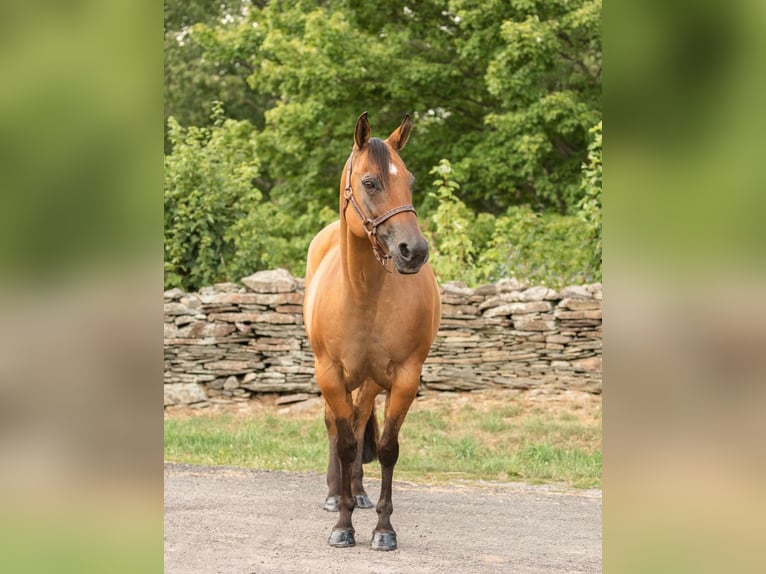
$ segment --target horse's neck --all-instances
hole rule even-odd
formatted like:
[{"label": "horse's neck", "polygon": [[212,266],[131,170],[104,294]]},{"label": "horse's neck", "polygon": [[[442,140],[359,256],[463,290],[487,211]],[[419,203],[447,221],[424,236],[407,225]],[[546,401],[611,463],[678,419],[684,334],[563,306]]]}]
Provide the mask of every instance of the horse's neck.
[{"label": "horse's neck", "polygon": [[375,302],[385,279],[385,270],[375,257],[370,242],[366,237],[360,238],[350,232],[343,221],[341,227],[341,258],[343,273],[344,290],[360,305],[368,306]]}]

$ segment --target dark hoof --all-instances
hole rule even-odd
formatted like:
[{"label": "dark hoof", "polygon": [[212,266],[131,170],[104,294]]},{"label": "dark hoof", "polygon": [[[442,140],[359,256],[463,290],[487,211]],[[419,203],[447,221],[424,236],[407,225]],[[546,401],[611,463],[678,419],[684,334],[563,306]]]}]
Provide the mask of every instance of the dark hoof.
[{"label": "dark hoof", "polygon": [[387,551],[392,551],[397,549],[397,545],[396,534],[393,532],[379,532],[373,531],[371,546],[372,550]]},{"label": "dark hoof", "polygon": [[373,508],[374,506],[366,494],[359,494],[354,496],[356,508],[367,509]]},{"label": "dark hoof", "polygon": [[323,507],[324,511],[335,512],[339,512],[339,496],[330,496],[327,497]]},{"label": "dark hoof", "polygon": [[333,529],[328,541],[329,545],[340,548],[355,546],[354,529]]}]

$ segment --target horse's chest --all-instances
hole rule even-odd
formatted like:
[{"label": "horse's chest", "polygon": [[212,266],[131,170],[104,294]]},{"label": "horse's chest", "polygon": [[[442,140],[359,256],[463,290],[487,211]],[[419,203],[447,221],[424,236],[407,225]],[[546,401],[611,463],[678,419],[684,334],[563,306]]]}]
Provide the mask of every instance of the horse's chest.
[{"label": "horse's chest", "polygon": [[368,377],[377,380],[384,380],[391,377],[400,358],[391,352],[391,350],[373,338],[369,340],[357,340],[349,341],[342,347],[338,349],[339,357],[345,376],[349,379],[360,382]]}]

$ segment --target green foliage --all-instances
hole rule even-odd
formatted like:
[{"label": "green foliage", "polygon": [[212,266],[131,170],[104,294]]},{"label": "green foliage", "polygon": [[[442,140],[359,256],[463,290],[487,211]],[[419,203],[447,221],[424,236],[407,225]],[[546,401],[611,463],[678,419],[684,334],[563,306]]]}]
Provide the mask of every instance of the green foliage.
[{"label": "green foliage", "polygon": [[[470,209],[499,215],[509,206],[528,202],[536,209],[573,213],[581,196],[579,168],[586,156],[589,129],[600,118],[601,51],[600,28],[601,0],[543,0],[472,2],[461,0],[426,0],[416,3],[392,0],[384,6],[352,0],[331,0],[327,2],[264,2],[237,10],[237,5],[207,6],[200,0],[195,9],[206,14],[166,39],[166,69],[195,77],[178,76],[165,95],[171,106],[193,118],[193,104],[186,100],[190,86],[203,99],[215,94],[237,118],[248,117],[258,130],[262,190],[293,193],[331,205],[337,186],[338,168],[350,147],[353,122],[362,110],[370,110],[375,127],[397,126],[404,112],[412,112],[417,125],[405,159],[418,179],[443,157],[453,158],[470,185],[461,198]],[[184,46],[171,46],[181,36]],[[180,48],[190,52],[180,57]]]},{"label": "green foliage", "polygon": [[600,122],[590,130],[593,138],[588,150],[587,162],[582,167],[582,176],[581,185],[583,192],[583,197],[579,205],[581,216],[585,222],[592,242],[594,246],[592,263],[596,279],[601,280],[602,246],[602,202],[601,198],[602,190],[602,122]]},{"label": "green foliage", "polygon": [[171,152],[167,121],[172,115],[181,125],[208,126],[212,123],[208,113],[215,101],[223,102],[227,117],[235,119],[245,119],[262,128],[262,115],[266,105],[247,85],[246,76],[253,71],[241,54],[231,53],[226,60],[210,56],[194,30],[199,25],[219,26],[226,22],[227,29],[235,22],[241,21],[244,7],[251,3],[241,0],[164,0],[165,19],[164,26],[164,93],[166,152]]},{"label": "green foliage", "polygon": [[[479,3],[462,0],[426,0],[416,3],[394,0],[381,4],[353,0],[258,2],[193,0],[189,5],[165,1],[166,115],[178,118],[175,129],[167,122],[167,157],[197,154],[205,169],[205,187],[182,185],[183,190],[234,186],[227,192],[240,198],[219,208],[217,202],[179,192],[191,211],[224,218],[217,233],[174,232],[173,244],[183,236],[196,243],[186,249],[171,248],[170,284],[196,284],[216,278],[236,279],[245,268],[280,265],[300,273],[309,239],[336,211],[341,166],[351,146],[354,121],[363,110],[370,110],[374,135],[385,138],[409,111],[416,124],[403,157],[418,181],[441,180],[431,193],[416,185],[413,200],[426,221],[434,252],[433,262],[441,280],[456,278],[472,283],[493,280],[507,273],[552,284],[600,277],[600,182],[595,188],[595,149],[589,129],[601,120],[601,0],[491,0]],[[218,159],[207,148],[214,132],[224,129],[206,116],[213,100],[223,100],[227,118],[248,127],[237,132],[246,142],[230,145]],[[210,167],[233,168],[226,156],[239,145],[253,155],[248,184],[256,191],[244,199],[245,180],[234,182],[236,171],[219,174],[216,184]],[[177,124],[197,126],[180,138]],[[454,165],[439,162],[450,157]]]},{"label": "green foliage", "polygon": [[477,263],[482,280],[493,281],[503,277],[513,277],[522,278],[534,284],[541,284],[556,288],[564,285],[594,281],[595,275],[591,263],[591,250],[587,230],[578,217],[550,213],[540,214],[535,212],[528,206],[513,206],[502,216],[497,218],[493,235]]},{"label": "green foliage", "polygon": [[473,267],[478,249],[472,237],[472,232],[476,217],[455,194],[461,185],[452,178],[452,167],[448,160],[442,159],[439,165],[433,168],[429,173],[438,177],[432,182],[436,189],[428,195],[438,206],[430,217],[427,228],[432,255],[431,263],[438,278],[460,278],[464,281],[472,281],[474,277],[468,277]]},{"label": "green foliage", "polygon": [[260,163],[252,127],[248,122],[225,119],[222,107],[216,104],[213,114],[213,125],[208,128],[192,127],[183,129],[172,116],[168,123],[173,152],[165,157],[164,205],[165,209],[165,288],[176,286],[192,289],[219,281],[236,279],[263,268],[286,267],[296,274],[301,274],[305,252],[314,230],[322,226],[322,218],[317,202],[309,202],[298,211],[288,202],[268,198],[252,184],[259,172]]},{"label": "green foliage", "polygon": [[504,277],[522,278],[536,284],[543,284],[553,287],[594,280],[600,271],[592,261],[593,241],[589,229],[578,216],[564,216],[554,213],[538,214],[528,206],[511,206],[503,215],[496,217],[487,213],[474,214],[456,195],[461,186],[454,178],[452,166],[448,160],[443,160],[430,172],[438,177],[432,182],[436,189],[429,197],[437,203],[437,207],[429,219],[426,231],[433,252],[432,263],[438,278],[443,281],[460,280],[470,284],[495,281]]}]

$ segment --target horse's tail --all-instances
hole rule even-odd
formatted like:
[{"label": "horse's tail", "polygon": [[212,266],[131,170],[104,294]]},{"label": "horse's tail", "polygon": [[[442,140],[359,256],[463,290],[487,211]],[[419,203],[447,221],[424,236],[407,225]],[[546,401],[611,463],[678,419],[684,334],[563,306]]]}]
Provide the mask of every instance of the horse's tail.
[{"label": "horse's tail", "polygon": [[377,457],[378,423],[374,408],[369,418],[365,428],[363,443],[362,462],[367,463],[374,461]]}]

